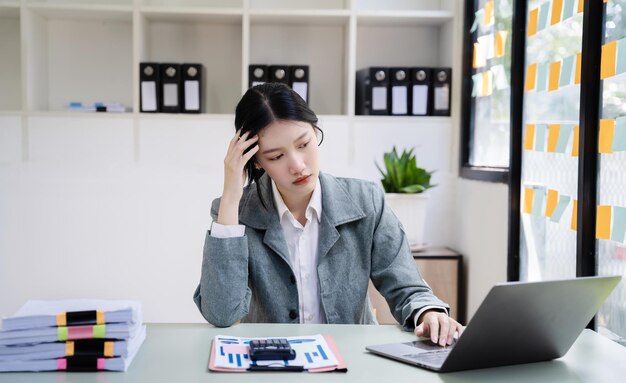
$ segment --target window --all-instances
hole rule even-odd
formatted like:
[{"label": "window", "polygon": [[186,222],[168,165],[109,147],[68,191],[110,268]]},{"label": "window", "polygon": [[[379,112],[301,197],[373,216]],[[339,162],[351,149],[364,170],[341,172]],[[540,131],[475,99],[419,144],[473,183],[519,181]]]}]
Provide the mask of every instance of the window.
[{"label": "window", "polygon": [[576,273],[578,166],[578,152],[582,34],[583,14],[574,1],[566,2],[539,0],[529,0],[527,4],[526,51],[523,115],[523,142],[521,180],[520,280],[537,280],[574,277]]},{"label": "window", "polygon": [[466,178],[500,182],[506,182],[510,150],[511,61],[512,21],[513,17],[512,0],[473,0],[466,5],[464,78],[463,101],[463,123],[461,157],[461,176]]}]

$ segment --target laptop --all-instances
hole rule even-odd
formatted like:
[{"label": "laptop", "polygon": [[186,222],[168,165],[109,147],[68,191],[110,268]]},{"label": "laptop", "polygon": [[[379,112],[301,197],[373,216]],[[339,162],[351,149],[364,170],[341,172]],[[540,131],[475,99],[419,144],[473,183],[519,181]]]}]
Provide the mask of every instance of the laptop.
[{"label": "laptop", "polygon": [[597,276],[553,281],[531,282],[509,282],[495,285],[484,300],[461,336],[450,346],[443,347],[435,345],[428,340],[369,346],[365,348],[372,353],[424,368],[440,372],[458,371],[552,360],[563,356],[569,349],[611,292],[621,280],[620,276]]}]

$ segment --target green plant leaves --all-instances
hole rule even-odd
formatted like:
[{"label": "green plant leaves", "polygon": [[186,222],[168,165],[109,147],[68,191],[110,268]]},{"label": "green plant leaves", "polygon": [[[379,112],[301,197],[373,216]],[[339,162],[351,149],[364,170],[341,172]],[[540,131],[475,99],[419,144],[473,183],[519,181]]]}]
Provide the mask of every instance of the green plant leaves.
[{"label": "green plant leaves", "polygon": [[416,158],[413,152],[414,148],[409,150],[403,150],[399,156],[395,145],[390,152],[386,152],[383,157],[385,170],[381,169],[377,163],[375,164],[382,176],[381,182],[384,188],[386,193],[420,193],[429,188],[436,186],[430,184],[431,173],[417,166]]}]

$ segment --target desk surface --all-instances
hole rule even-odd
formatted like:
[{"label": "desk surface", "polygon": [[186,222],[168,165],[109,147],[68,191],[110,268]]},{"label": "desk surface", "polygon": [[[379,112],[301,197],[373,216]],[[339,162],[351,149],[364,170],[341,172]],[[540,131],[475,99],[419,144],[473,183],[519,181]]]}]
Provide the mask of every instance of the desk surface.
[{"label": "desk surface", "polygon": [[99,383],[130,382],[170,383],[211,382],[251,382],[251,373],[216,373],[207,371],[210,341],[217,334],[240,336],[284,336],[307,335],[320,333],[333,336],[349,368],[348,373],[255,373],[253,381],[282,382],[305,381],[328,382],[444,382],[448,383],[467,382],[485,383],[498,382],[514,383],[529,382],[601,382],[606,383],[623,382],[626,375],[626,348],[619,345],[589,330],[584,331],[566,356],[556,361],[443,374],[439,374],[376,356],[365,351],[365,345],[414,340],[413,334],[404,332],[397,326],[331,325],[300,325],[246,324],[220,329],[201,324],[149,324],[147,338],[135,359],[126,373],[110,372],[86,373],[0,373],[0,382],[31,383],[95,382]]}]

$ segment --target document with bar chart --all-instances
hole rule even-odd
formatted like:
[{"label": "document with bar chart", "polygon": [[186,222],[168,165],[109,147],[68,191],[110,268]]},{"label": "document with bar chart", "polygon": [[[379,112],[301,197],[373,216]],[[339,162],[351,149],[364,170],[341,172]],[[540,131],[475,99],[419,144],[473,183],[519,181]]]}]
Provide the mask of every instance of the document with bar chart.
[{"label": "document with bar chart", "polygon": [[288,340],[292,349],[296,351],[296,358],[293,360],[259,361],[255,362],[251,361],[248,354],[250,341],[254,339],[274,339],[265,337],[261,338],[246,338],[221,335],[216,336],[213,343],[214,363],[214,368],[223,369],[246,370],[255,365],[260,366],[269,366],[279,368],[289,366],[301,366],[306,370],[338,366],[340,364],[332,349],[329,346],[324,336],[318,334],[307,336],[281,337]]}]

